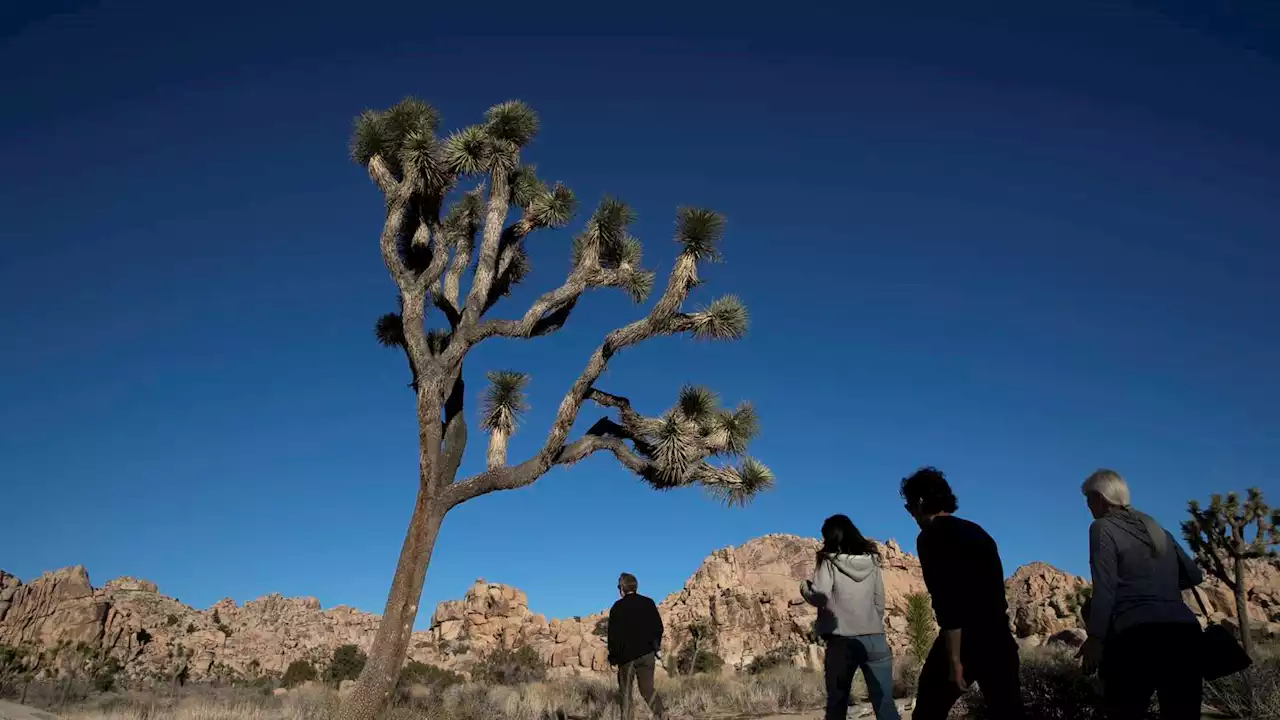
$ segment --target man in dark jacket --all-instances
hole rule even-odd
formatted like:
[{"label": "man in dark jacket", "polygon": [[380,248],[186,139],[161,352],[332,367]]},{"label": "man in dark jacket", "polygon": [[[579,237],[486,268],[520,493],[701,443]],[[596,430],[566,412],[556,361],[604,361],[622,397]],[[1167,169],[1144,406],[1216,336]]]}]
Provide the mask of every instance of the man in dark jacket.
[{"label": "man in dark jacket", "polygon": [[630,720],[635,715],[631,698],[633,682],[639,686],[640,693],[656,718],[664,717],[661,701],[655,694],[654,683],[655,666],[664,631],[662,620],[653,599],[638,594],[638,580],[631,573],[622,573],[618,581],[619,600],[614,603],[608,616],[608,659],[610,664],[616,666],[621,697],[620,702],[623,720]]},{"label": "man in dark jacket", "polygon": [[1019,675],[1018,647],[1009,626],[1002,564],[995,541],[979,525],[954,516],[958,503],[942,472],[927,466],[901,482],[901,492],[908,510],[921,528],[916,545],[925,581],[941,631],[921,671],[914,720],[944,720],[957,700],[966,692],[973,681],[977,682],[991,718],[1011,720],[1024,718]]}]

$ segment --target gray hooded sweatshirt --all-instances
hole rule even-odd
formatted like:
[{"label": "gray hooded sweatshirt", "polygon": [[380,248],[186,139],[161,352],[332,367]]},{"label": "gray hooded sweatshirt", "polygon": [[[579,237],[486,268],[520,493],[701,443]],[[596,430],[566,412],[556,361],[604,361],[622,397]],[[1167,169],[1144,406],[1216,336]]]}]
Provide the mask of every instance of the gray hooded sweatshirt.
[{"label": "gray hooded sweatshirt", "polygon": [[1089,636],[1102,640],[1139,624],[1197,622],[1194,614],[1182,599],[1181,591],[1199,585],[1203,580],[1203,574],[1172,536],[1151,517],[1129,507],[1119,507],[1093,522],[1090,528],[1090,563],[1093,582],[1093,591],[1087,624]]},{"label": "gray hooded sweatshirt", "polygon": [[820,635],[850,636],[884,634],[884,592],[881,572],[873,556],[839,554],[834,556],[826,556],[818,562],[811,580],[802,581],[800,588],[801,595],[808,603],[818,608],[818,617],[815,631]]}]

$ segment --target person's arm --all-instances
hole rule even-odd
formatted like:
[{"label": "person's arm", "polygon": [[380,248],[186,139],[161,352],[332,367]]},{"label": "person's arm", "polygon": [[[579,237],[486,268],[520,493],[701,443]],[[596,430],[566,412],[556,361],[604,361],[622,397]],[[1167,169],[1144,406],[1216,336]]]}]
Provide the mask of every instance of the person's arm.
[{"label": "person's arm", "polygon": [[834,585],[834,578],[830,563],[824,560],[819,560],[816,565],[812,579],[801,583],[801,595],[811,605],[821,608],[826,606]]},{"label": "person's arm", "polygon": [[884,619],[885,605],[884,586],[882,573],[880,567],[876,566],[874,570],[875,577],[874,594],[873,598],[878,618]]},{"label": "person's arm", "polygon": [[1118,552],[1110,533],[1101,521],[1096,521],[1090,526],[1089,552],[1091,575],[1093,590],[1087,625],[1088,636],[1100,641],[1106,638],[1114,606],[1117,581]]},{"label": "person's arm", "polygon": [[655,653],[661,650],[661,646],[664,633],[664,625],[656,604],[651,602],[652,612],[651,619],[651,623],[653,631],[652,634],[654,638],[653,645]]},{"label": "person's arm", "polygon": [[621,620],[616,603],[610,610],[609,615],[607,638],[608,661],[610,665],[618,665],[617,660],[621,652],[622,633],[618,626],[619,621]]},{"label": "person's arm", "polygon": [[1169,536],[1169,540],[1177,555],[1179,574],[1179,590],[1186,590],[1199,586],[1204,580],[1203,572],[1199,567],[1187,554],[1180,544],[1166,531]]},{"label": "person's arm", "polygon": [[924,578],[945,645],[953,679],[959,680],[962,664],[961,650],[964,592],[961,563],[963,559],[954,551],[955,543],[928,533],[921,533],[917,543]]}]

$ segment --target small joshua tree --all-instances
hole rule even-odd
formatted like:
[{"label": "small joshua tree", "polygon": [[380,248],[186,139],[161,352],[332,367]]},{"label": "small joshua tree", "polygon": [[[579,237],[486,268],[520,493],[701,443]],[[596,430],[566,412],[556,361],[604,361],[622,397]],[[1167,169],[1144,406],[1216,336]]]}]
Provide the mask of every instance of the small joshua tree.
[{"label": "small joshua tree", "polygon": [[[490,107],[483,121],[438,139],[439,116],[431,106],[410,97],[384,111],[367,111],[356,120],[351,152],[383,195],[385,216],[380,237],[380,254],[398,291],[398,311],[381,316],[374,329],[379,343],[402,351],[408,363],[418,427],[418,493],[379,628],[357,686],[341,706],[342,720],[372,720],[386,705],[405,657],[435,539],[446,513],[455,506],[494,491],[526,487],[553,468],[604,451],[656,489],[701,485],[729,504],[743,504],[774,481],[769,469],[744,454],[758,427],[750,404],[723,410],[710,391],[692,387],[682,390],[674,407],[657,417],[643,416],[627,399],[596,386],[608,363],[619,351],[656,337],[683,334],[702,339],[737,339],[747,331],[746,308],[732,295],[689,313],[681,308],[698,279],[698,263],[717,261],[725,222],[708,209],[681,208],[676,214],[675,239],[681,248],[659,297],[644,316],[607,333],[561,401],[543,443],[529,458],[509,464],[506,447],[525,404],[526,375],[510,370],[490,374],[481,425],[490,434],[484,472],[457,478],[467,440],[463,363],[471,349],[492,338],[530,339],[560,330],[587,289],[618,288],[639,304],[650,295],[656,275],[642,268],[641,243],[628,231],[635,214],[622,201],[604,198],[572,241],[566,278],[513,320],[485,317],[530,271],[524,242],[535,231],[566,227],[574,215],[577,200],[566,186],[545,184],[519,156],[538,131],[537,115],[520,101]],[[574,440],[568,436],[587,400],[611,412]],[[731,464],[712,464],[715,458],[730,458]],[[513,208],[519,219],[506,222]]]},{"label": "small joshua tree", "polygon": [[1196,500],[1191,500],[1187,506],[1191,518],[1182,524],[1183,535],[1203,570],[1224,583],[1233,593],[1243,649],[1251,655],[1253,650],[1247,607],[1246,563],[1252,560],[1276,556],[1275,546],[1280,542],[1280,514],[1268,508],[1259,489],[1252,488],[1247,491],[1247,499],[1242,504],[1235,492],[1228,493],[1225,499],[1219,494],[1211,495],[1209,508],[1202,509]]},{"label": "small joshua tree", "polygon": [[932,606],[928,593],[916,592],[906,596],[907,606],[906,618],[907,622],[907,633],[910,652],[918,662],[923,662],[928,655],[936,637],[935,621]]}]

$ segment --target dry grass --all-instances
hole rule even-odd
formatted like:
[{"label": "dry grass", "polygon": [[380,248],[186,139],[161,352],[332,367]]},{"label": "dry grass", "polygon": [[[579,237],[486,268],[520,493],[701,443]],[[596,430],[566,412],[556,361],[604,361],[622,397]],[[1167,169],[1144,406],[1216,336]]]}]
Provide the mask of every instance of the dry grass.
[{"label": "dry grass", "polygon": [[[575,679],[532,683],[520,686],[488,686],[466,683],[431,691],[423,689],[417,698],[402,701],[386,713],[386,720],[548,720],[554,718],[619,719],[615,683],[605,679]],[[201,692],[195,689],[179,696],[132,693],[105,695],[79,705],[63,714],[69,720],[326,720],[335,716],[338,700],[336,693],[324,688],[310,688],[279,697],[229,689]],[[751,676],[731,674],[660,680],[659,690],[670,714],[677,717],[763,715],[808,710],[823,706],[825,695],[821,674],[789,668],[781,668]],[[644,709],[636,717],[647,717]]]}]

